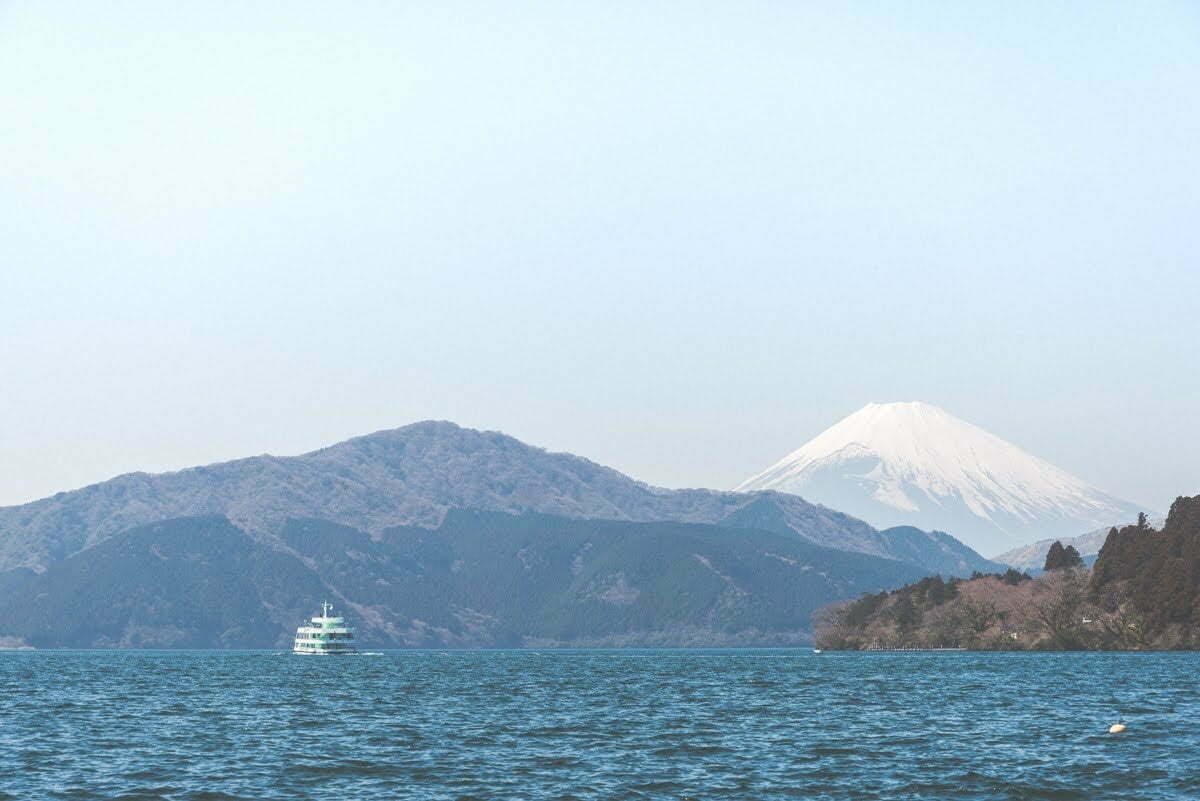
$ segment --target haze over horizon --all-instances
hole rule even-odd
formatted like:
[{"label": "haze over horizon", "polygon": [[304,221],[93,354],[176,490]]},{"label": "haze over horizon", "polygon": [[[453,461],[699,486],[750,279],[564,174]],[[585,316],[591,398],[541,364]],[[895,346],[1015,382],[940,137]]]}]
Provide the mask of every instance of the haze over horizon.
[{"label": "haze over horizon", "polygon": [[190,7],[13,2],[0,6],[0,108],[14,124],[0,128],[1,374],[0,505],[17,504],[133,471],[164,471],[267,452],[285,456],[428,418],[504,432],[536,446],[575,453],[659,486],[731,488],[869,402],[918,400],[934,404],[1113,494],[1164,511],[1176,495],[1200,492],[1200,438],[1191,433],[1196,402],[1200,231],[1200,8],[1188,3],[922,6],[883,2],[867,13],[851,8],[697,4],[685,15],[663,5],[360,4],[353,11],[306,3]]}]

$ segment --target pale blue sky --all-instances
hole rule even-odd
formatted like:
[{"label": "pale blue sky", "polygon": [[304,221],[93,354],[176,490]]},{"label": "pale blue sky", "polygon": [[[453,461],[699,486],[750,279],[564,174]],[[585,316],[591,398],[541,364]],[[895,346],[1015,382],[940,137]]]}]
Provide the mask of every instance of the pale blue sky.
[{"label": "pale blue sky", "polygon": [[1119,495],[1163,509],[1176,494],[1200,492],[1200,223],[1200,4],[1180,3],[450,3],[92,3],[0,2],[0,503],[17,503],[133,470],[162,470],[263,452],[293,454],[361,433],[433,417],[507,432],[534,444],[581,454],[660,485],[729,487],[869,401],[928,400]]}]

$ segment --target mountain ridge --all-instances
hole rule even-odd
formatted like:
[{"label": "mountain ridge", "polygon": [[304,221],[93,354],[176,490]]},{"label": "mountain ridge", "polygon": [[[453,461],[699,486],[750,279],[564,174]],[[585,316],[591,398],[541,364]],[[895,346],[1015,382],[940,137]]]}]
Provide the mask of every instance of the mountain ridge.
[{"label": "mountain ridge", "polygon": [[[499,432],[468,429],[446,421],[425,421],[357,437],[296,456],[255,456],[159,474],[133,473],[22,505],[0,508],[0,570],[22,566],[41,570],[133,527],[186,516],[221,515],[252,536],[275,539],[289,520],[312,516],[378,535],[388,528],[405,525],[437,527],[449,509],[464,508],[516,513],[530,511],[576,518],[720,524],[751,503],[769,504],[789,530],[816,544],[896,559],[897,545],[861,520],[790,494],[768,491],[753,493],[655,487],[576,455],[545,451]],[[918,551],[928,557],[923,565],[932,572],[987,560],[958,543],[945,543],[921,531],[900,552]]]}]

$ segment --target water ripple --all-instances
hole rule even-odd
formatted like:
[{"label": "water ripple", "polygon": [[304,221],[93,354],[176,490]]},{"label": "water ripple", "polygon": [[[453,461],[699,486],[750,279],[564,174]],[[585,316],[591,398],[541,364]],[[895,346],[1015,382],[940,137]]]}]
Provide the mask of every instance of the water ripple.
[{"label": "water ripple", "polygon": [[[278,658],[274,652],[25,652],[0,654],[0,685],[8,691],[0,726],[0,799],[171,799],[198,801],[253,799],[880,799],[1194,799],[1200,796],[1200,736],[1191,726],[1200,717],[1199,654],[812,654],[796,651],[499,652],[390,652],[373,659]],[[1106,735],[1106,726],[1120,717],[1131,726],[1124,736]]]}]

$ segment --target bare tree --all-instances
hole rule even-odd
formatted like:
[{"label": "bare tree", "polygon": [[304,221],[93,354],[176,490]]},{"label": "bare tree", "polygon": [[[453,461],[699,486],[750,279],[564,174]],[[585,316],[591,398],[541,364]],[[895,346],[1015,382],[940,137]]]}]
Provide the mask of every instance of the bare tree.
[{"label": "bare tree", "polygon": [[964,598],[959,602],[964,622],[969,631],[978,636],[983,634],[994,625],[1003,619],[1003,613],[999,610],[994,602],[988,599],[976,599]]},{"label": "bare tree", "polygon": [[940,605],[925,614],[923,624],[926,645],[930,647],[953,647],[961,645],[964,639],[965,627],[958,602],[953,602]]},{"label": "bare tree", "polygon": [[831,650],[858,647],[857,630],[846,621],[846,615],[849,606],[848,602],[824,607],[816,611],[813,615],[815,634],[815,643],[818,647]]},{"label": "bare tree", "polygon": [[1049,573],[1037,580],[1032,599],[1026,609],[1028,616],[1037,621],[1051,640],[1061,644],[1069,643],[1076,639],[1077,632],[1085,615],[1088,584],[1087,570],[1065,569]]},{"label": "bare tree", "polygon": [[1147,619],[1136,607],[1129,595],[1125,586],[1108,589],[1101,598],[1104,610],[1098,617],[1098,622],[1105,633],[1120,649],[1143,649],[1150,646]]}]

